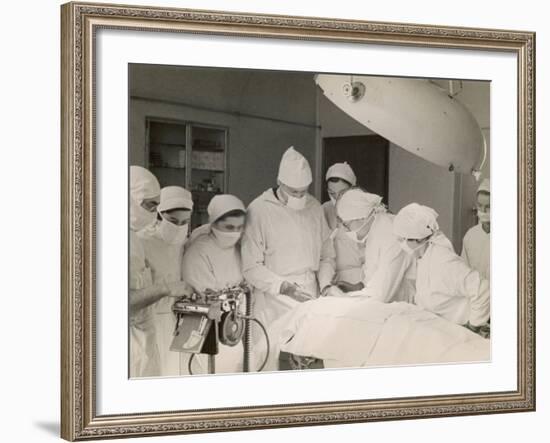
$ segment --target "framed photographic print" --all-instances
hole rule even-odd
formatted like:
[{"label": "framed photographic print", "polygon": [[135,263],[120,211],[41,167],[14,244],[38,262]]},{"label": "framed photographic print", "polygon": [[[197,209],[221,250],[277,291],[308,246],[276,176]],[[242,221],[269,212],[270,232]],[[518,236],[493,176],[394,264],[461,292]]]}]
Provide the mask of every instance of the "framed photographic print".
[{"label": "framed photographic print", "polygon": [[62,5],[62,437],[68,440],[189,433],[527,411],[535,409],[535,34],[528,32],[97,4],[76,2]]}]

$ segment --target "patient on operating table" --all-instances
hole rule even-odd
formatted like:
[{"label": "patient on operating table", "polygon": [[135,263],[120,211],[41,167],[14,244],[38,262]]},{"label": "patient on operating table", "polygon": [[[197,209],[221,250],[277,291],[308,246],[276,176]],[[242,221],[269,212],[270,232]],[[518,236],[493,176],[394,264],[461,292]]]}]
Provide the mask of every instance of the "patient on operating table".
[{"label": "patient on operating table", "polygon": [[439,231],[436,221],[437,213],[429,208],[414,203],[402,209],[394,220],[394,231],[399,240],[399,247],[387,249],[376,273],[363,290],[345,293],[331,286],[325,293],[325,297],[302,304],[283,319],[278,333],[277,342],[282,352],[321,359],[325,367],[338,367],[485,361],[490,358],[490,343],[480,331],[484,331],[489,317],[489,303],[488,284],[477,272],[469,268],[454,252],[448,240]]}]

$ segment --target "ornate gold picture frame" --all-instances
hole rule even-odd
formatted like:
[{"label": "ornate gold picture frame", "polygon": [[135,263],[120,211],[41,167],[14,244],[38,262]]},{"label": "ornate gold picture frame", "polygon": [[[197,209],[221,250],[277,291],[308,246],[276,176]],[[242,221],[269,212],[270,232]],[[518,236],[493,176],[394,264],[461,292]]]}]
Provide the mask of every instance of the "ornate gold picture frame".
[{"label": "ornate gold picture frame", "polygon": [[[529,411],[535,410],[535,34],[531,32],[460,28],[426,25],[368,22],[346,20],[263,15],[84,3],[74,2],[61,7],[62,27],[62,113],[61,117],[62,163],[61,187],[62,191],[62,298],[61,435],[69,441],[114,437],[176,434],[404,419]],[[517,56],[517,100],[518,132],[517,136],[518,182],[517,357],[517,389],[512,391],[451,395],[291,404],[177,411],[163,411],[135,414],[131,411],[118,415],[98,415],[96,411],[96,301],[96,249],[103,247],[96,239],[96,211],[95,116],[96,108],[95,35],[100,28],[126,31],[145,31],[320,41],[337,43],[378,44],[414,47],[482,50],[512,53]]]}]

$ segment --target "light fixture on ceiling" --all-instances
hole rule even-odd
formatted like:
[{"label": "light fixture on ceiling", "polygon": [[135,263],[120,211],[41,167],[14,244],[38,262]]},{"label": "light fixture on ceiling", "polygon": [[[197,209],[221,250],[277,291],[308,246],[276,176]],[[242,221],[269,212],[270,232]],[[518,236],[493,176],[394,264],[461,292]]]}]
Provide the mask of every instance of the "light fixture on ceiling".
[{"label": "light fixture on ceiling", "polygon": [[317,74],[315,79],[325,96],[344,112],[357,121],[400,147],[424,159],[452,171],[478,176],[486,156],[486,142],[476,119],[464,105],[447,91],[424,79],[360,76],[349,76],[326,74]]}]

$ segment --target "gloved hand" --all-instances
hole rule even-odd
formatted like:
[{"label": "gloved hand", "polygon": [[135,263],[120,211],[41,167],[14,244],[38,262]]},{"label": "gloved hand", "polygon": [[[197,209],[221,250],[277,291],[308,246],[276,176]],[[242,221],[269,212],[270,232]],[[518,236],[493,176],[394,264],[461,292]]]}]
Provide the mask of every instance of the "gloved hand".
[{"label": "gloved hand", "polygon": [[344,292],[351,292],[360,290],[364,288],[364,284],[361,282],[354,284],[344,281],[339,281],[335,283],[336,286]]},{"label": "gloved hand", "polygon": [[484,338],[490,338],[490,324],[488,323],[484,325],[482,325],[479,329],[479,330],[478,334]]},{"label": "gloved hand", "polygon": [[327,285],[323,290],[321,294],[321,296],[325,297],[326,296],[337,297],[341,297],[345,296],[345,294],[338,286],[334,285]]},{"label": "gloved hand", "polygon": [[167,296],[176,297],[190,296],[193,292],[193,288],[187,283],[182,281],[178,281],[176,282],[166,282],[166,286],[168,290]]},{"label": "gloved hand", "polygon": [[289,297],[296,301],[300,302],[304,302],[312,299],[311,295],[308,294],[299,288],[297,284],[286,281],[281,284],[279,293]]},{"label": "gloved hand", "polygon": [[468,329],[484,338],[489,338],[490,336],[490,325],[489,323],[479,326],[474,326],[469,323],[462,325]]},{"label": "gloved hand", "polygon": [[333,286],[329,284],[330,285],[327,285],[323,288],[322,289],[320,293],[320,296],[323,297],[327,296],[330,292],[330,291]]}]

